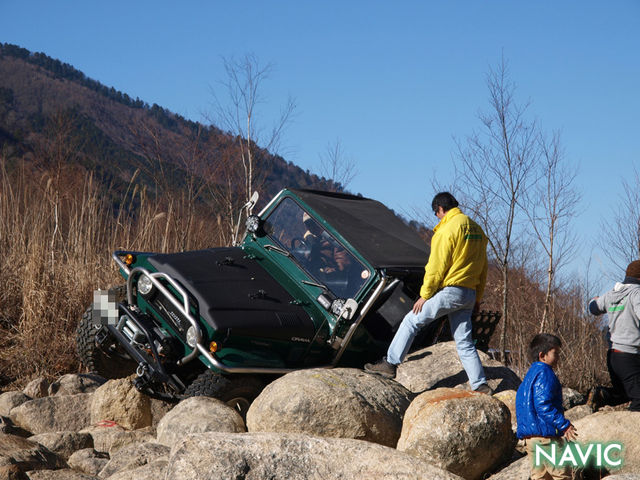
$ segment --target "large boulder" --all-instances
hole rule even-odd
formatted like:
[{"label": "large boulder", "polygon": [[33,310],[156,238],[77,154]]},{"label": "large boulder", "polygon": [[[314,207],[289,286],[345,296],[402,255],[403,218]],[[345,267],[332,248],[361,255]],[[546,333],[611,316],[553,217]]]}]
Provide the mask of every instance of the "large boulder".
[{"label": "large boulder", "polygon": [[47,397],[30,400],[12,409],[9,415],[15,424],[34,434],[63,431],[78,431],[91,424],[90,417],[90,405],[92,393],[75,395]]},{"label": "large boulder", "polygon": [[26,395],[22,392],[16,391],[11,391],[0,394],[0,416],[9,416],[11,410],[16,407],[22,404],[31,399],[31,398]]},{"label": "large boulder", "polygon": [[39,469],[54,469],[66,466],[64,461],[58,456],[43,446],[35,442],[14,435],[6,434],[0,434],[0,467],[5,466],[13,465],[21,472]]},{"label": "large boulder", "polygon": [[212,480],[241,478],[245,480],[260,480],[264,479],[279,480],[368,480],[372,479],[417,480],[453,480],[459,477],[421,460],[393,449],[369,442],[350,439],[313,437],[301,434],[257,433],[235,434],[204,433],[188,435],[172,449],[164,478],[176,478],[182,480]]},{"label": "large boulder", "polygon": [[93,447],[93,441],[91,436],[87,433],[68,432],[52,432],[39,434],[29,437],[29,440],[36,442],[44,446],[49,450],[57,454],[66,460],[77,450]]},{"label": "large boulder", "polygon": [[326,437],[350,438],[370,441],[395,448],[402,426],[402,417],[413,395],[396,382],[355,369],[312,369],[292,372],[276,380],[266,387],[253,403],[247,414],[247,425],[249,432],[262,432],[301,433]]},{"label": "large boulder", "polygon": [[98,474],[99,478],[106,478],[118,472],[130,470],[140,467],[159,460],[168,460],[168,456],[170,451],[169,447],[157,443],[145,442],[146,443],[132,444],[119,449],[116,453],[112,455],[110,460]]},{"label": "large boulder", "polygon": [[511,422],[513,431],[515,432],[517,428],[516,407],[515,408],[516,400],[516,390],[504,390],[492,395],[497,399],[501,401],[506,405],[510,412],[511,418]]},{"label": "large boulder", "polygon": [[93,399],[91,405],[91,423],[95,424],[101,421],[113,421],[125,428],[133,430],[149,426],[152,424],[151,406],[149,397],[138,391],[129,378],[122,378],[108,381],[93,392]]},{"label": "large boulder", "polygon": [[574,424],[578,432],[580,443],[599,442],[611,442],[622,443],[624,450],[622,454],[623,463],[621,469],[610,472],[619,474],[640,472],[640,412],[622,411],[613,411],[609,412],[598,412],[578,420]]},{"label": "large boulder", "polygon": [[406,411],[403,424],[402,435],[397,446],[398,450],[405,452],[430,462],[469,480],[481,479],[483,475],[509,459],[512,453],[515,439],[512,430],[509,410],[504,403],[488,395],[451,388],[442,388],[423,393],[414,400]]},{"label": "large boulder", "polygon": [[[459,359],[454,341],[436,344],[408,355],[405,361],[398,366],[395,380],[412,392],[419,393],[432,389],[447,387],[461,387],[469,389],[468,378]],[[505,390],[516,390],[521,382],[517,374],[499,362],[492,359],[482,351],[477,351],[484,368],[489,386],[497,392]]]},{"label": "large boulder", "polygon": [[236,410],[217,399],[201,396],[187,398],[182,401],[163,417],[158,424],[157,431],[158,442],[167,446],[171,446],[189,433],[216,432],[224,432],[237,433],[246,431],[244,422]]},{"label": "large boulder", "polygon": [[56,381],[50,384],[48,390],[48,395],[70,395],[82,393],[91,393],[107,381],[106,379],[98,375],[92,374],[65,374]]}]

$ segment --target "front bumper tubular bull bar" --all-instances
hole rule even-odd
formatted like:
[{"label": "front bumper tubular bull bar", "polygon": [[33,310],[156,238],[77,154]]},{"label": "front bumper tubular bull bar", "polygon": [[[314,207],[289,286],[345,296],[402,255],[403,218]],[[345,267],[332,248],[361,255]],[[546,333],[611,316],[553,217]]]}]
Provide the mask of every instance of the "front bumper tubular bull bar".
[{"label": "front bumper tubular bull bar", "polygon": [[[223,363],[202,344],[202,329],[191,313],[189,297],[183,287],[167,274],[160,272],[152,273],[142,267],[129,268],[122,260],[120,256],[130,252],[117,251],[113,254],[113,258],[121,269],[128,275],[127,282],[127,301],[129,305],[134,305],[133,296],[133,281],[135,276],[144,274],[150,279],[154,287],[158,289],[187,320],[194,329],[196,338],[196,347],[185,357],[177,361],[177,365],[181,366],[194,359],[199,353],[203,356],[217,369],[226,373],[285,374],[299,369],[285,368],[238,367],[228,366]],[[337,352],[331,364],[322,366],[316,366],[312,368],[334,368],[342,356],[357,328],[383,291],[387,283],[387,277],[383,276],[379,284],[361,309],[357,319],[353,322],[341,343]],[[182,304],[160,281],[161,278],[167,281],[179,294],[183,300]],[[120,339],[124,338],[127,347],[136,350],[122,333],[118,331]],[[156,352],[154,358],[161,368]],[[127,313],[131,318],[131,312],[125,307]]]},{"label": "front bumper tubular bull bar", "polygon": [[[138,363],[137,375],[140,380],[141,389],[145,387],[147,383],[152,383],[161,382],[169,384],[178,391],[182,391],[185,387],[182,383],[178,381],[166,372],[160,360],[159,355],[154,342],[154,336],[144,324],[124,304],[118,304],[118,308],[120,315],[120,320],[117,325],[106,325],[109,332],[113,336],[132,359]],[[127,321],[133,322],[139,331],[143,333],[146,338],[150,350],[150,354],[144,353],[132,343],[128,337],[121,331]]]}]

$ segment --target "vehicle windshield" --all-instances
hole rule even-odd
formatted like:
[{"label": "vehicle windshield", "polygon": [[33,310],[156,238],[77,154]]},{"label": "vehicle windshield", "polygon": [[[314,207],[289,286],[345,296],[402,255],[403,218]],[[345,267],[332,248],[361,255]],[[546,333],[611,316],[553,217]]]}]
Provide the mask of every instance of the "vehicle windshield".
[{"label": "vehicle windshield", "polygon": [[326,285],[337,298],[354,298],[369,277],[370,273],[368,269],[290,197],[285,197],[268,216],[265,221],[264,228],[267,234],[278,246],[287,251],[308,274],[319,283]]}]

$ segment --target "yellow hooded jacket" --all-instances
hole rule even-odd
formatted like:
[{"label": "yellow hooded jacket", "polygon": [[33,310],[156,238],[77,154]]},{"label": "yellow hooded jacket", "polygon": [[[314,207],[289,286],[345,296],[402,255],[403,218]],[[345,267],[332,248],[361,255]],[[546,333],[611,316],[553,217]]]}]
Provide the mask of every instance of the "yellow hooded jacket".
[{"label": "yellow hooded jacket", "polygon": [[488,239],[479,225],[462,213],[458,207],[449,210],[434,229],[434,234],[431,241],[431,249],[429,259],[425,269],[424,281],[420,291],[420,296],[425,299],[429,299],[439,290],[447,286],[458,286],[476,290],[476,302],[480,302],[484,291],[488,268],[486,250]]}]

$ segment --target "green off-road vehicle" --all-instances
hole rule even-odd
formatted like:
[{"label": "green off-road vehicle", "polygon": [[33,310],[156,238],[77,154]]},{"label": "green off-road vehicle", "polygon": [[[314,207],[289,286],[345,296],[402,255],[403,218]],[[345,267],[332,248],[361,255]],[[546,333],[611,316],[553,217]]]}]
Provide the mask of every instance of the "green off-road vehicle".
[{"label": "green off-road vehicle", "polygon": [[[217,397],[245,413],[250,403],[274,376],[305,368],[361,367],[383,356],[403,316],[417,298],[428,256],[426,242],[384,205],[374,200],[350,195],[307,190],[284,189],[258,214],[247,218],[247,231],[241,246],[166,254],[117,251],[113,255],[127,286],[96,294],[93,306],[87,310],[78,327],[77,343],[80,360],[89,370],[108,378],[122,377],[136,372],[136,388],[155,397],[168,398],[202,395]],[[414,348],[432,343],[438,328],[431,328],[415,341]],[[491,331],[477,337],[487,342],[496,318],[486,314],[483,318]]]}]

